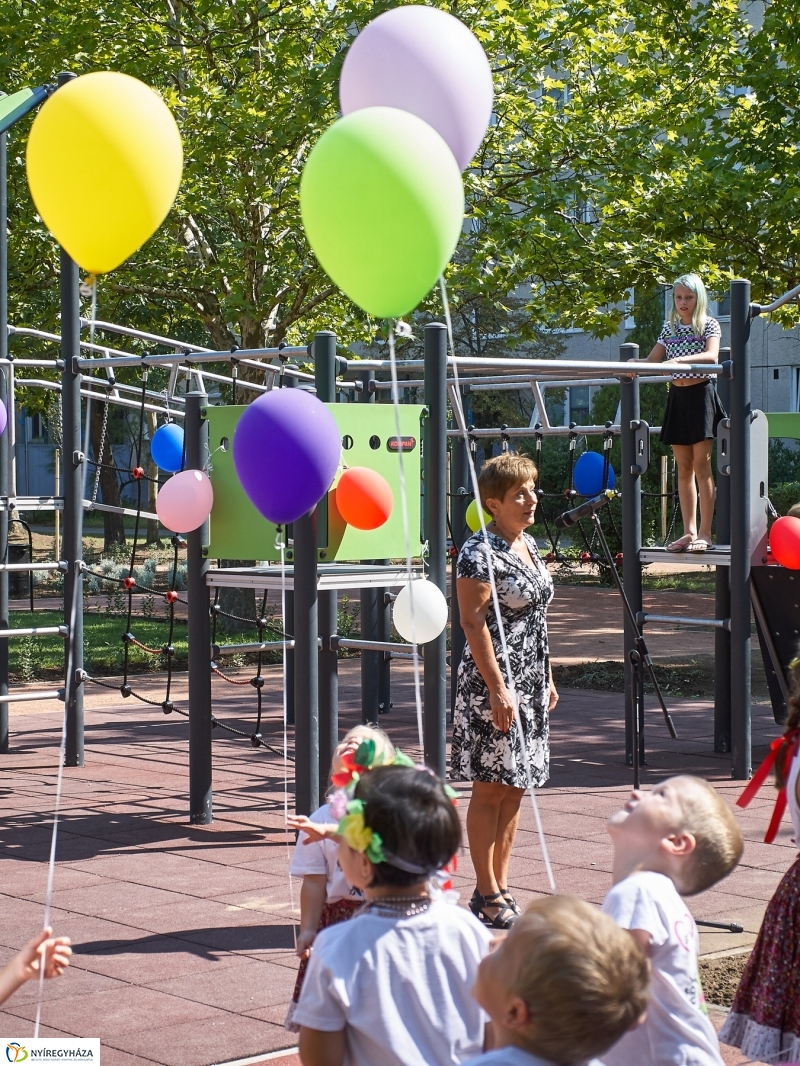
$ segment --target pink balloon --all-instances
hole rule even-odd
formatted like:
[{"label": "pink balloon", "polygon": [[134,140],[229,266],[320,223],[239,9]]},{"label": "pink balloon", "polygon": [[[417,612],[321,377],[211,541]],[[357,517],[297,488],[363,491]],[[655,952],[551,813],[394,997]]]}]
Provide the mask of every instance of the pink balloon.
[{"label": "pink balloon", "polygon": [[492,111],[493,91],[491,70],[484,49],[471,31],[457,18],[437,8],[410,5],[389,10],[368,24],[355,39],[345,59],[340,79],[340,100],[343,114],[374,106],[388,106],[413,113],[433,127],[448,144],[462,171],[467,167],[478,149],[488,127]]},{"label": "pink balloon", "polygon": [[206,473],[199,470],[186,470],[172,476],[159,490],[156,502],[156,510],[161,524],[172,532],[183,533],[194,531],[202,525],[210,515],[213,504],[213,491],[211,483]]}]

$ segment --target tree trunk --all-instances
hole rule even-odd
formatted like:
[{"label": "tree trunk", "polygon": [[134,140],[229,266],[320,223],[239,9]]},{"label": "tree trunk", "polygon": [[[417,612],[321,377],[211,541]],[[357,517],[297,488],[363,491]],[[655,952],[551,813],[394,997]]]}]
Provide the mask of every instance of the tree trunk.
[{"label": "tree trunk", "polygon": [[[251,588],[242,589],[221,587],[218,603],[221,609],[240,618],[256,620],[256,604],[255,589]],[[217,630],[229,634],[239,633],[255,628],[255,622],[245,622],[219,615],[217,625]],[[220,567],[236,567],[255,566],[255,561],[231,560],[220,560]]]},{"label": "tree trunk", "polygon": [[[90,437],[93,454],[97,462],[102,463],[99,473],[99,485],[102,496],[102,502],[114,506],[121,506],[120,490],[117,472],[113,467],[114,460],[108,431],[103,441],[103,425],[105,405],[95,400],[91,404]],[[114,546],[126,543],[124,516],[116,513],[103,512],[104,524],[104,550],[109,550]],[[93,493],[94,477],[87,486],[90,497]]]},{"label": "tree trunk", "polygon": [[[161,547],[162,543],[159,536],[160,524],[157,519],[147,519],[146,544]],[[156,513],[156,500],[158,489],[158,484],[156,480],[149,480],[147,484],[147,508],[150,513]],[[157,479],[158,475],[158,468],[150,456],[148,447],[148,457],[144,465],[145,471],[149,478]],[[146,415],[150,442],[157,429],[157,420],[155,412],[147,411]]]}]

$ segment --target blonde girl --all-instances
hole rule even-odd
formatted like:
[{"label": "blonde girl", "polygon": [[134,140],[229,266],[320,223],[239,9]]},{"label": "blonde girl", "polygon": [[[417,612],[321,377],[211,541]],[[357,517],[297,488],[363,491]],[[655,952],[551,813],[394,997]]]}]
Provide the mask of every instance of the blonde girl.
[{"label": "blonde girl", "polygon": [[[712,537],[715,491],[711,462],[718,422],[725,416],[712,378],[679,371],[681,365],[715,364],[718,360],[721,332],[718,321],[709,315],[706,289],[700,277],[692,273],[682,275],[673,283],[673,305],[658,340],[648,357],[648,361],[665,363],[673,374],[662,426],[661,441],[672,446],[678,472],[678,487],[684,534],[667,546],[670,552],[704,551],[713,545]],[[699,531],[697,524],[698,499],[700,514]]]},{"label": "blonde girl", "polygon": [[[331,771],[332,787],[328,795],[329,800],[309,817],[300,816],[288,818],[289,827],[300,831],[290,869],[291,876],[302,877],[300,900],[300,927],[296,941],[296,951],[301,961],[293,996],[283,1025],[292,1032],[300,1031],[293,1020],[312,946],[320,930],[351,918],[364,902],[363,892],[348,881],[338,862],[338,842],[335,838],[338,828],[338,821],[345,811],[332,810],[340,796],[334,796],[335,789],[349,783],[374,766],[389,764],[395,759],[395,748],[383,730],[360,724],[349,731],[334,752]],[[364,763],[356,760],[357,754],[364,759]]]}]

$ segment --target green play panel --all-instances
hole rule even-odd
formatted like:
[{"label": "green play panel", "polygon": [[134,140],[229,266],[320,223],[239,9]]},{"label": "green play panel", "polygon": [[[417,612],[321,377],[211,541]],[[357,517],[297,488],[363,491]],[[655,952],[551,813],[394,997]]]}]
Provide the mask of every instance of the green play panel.
[{"label": "green play panel", "polygon": [[[394,508],[388,521],[376,531],[361,531],[347,525],[338,513],[333,488],[318,507],[318,557],[326,562],[397,558],[405,558],[406,548],[404,537],[395,415],[393,407],[387,404],[326,404],[339,426],[343,447],[342,458],[348,467],[363,466],[376,470],[390,483],[394,497]],[[254,559],[262,561],[280,561],[280,551],[276,543],[277,527],[265,520],[248,499],[235,472],[231,444],[236,426],[246,406],[213,406],[208,408],[210,465],[209,474],[214,492],[214,504],[210,518],[209,557],[217,559]],[[421,548],[421,420],[426,410],[423,406],[403,404],[399,410],[412,556],[419,556]],[[271,456],[263,455],[264,478],[269,477]],[[290,545],[286,552],[287,561],[292,561]],[[221,445],[225,440],[228,446],[222,451]]]}]

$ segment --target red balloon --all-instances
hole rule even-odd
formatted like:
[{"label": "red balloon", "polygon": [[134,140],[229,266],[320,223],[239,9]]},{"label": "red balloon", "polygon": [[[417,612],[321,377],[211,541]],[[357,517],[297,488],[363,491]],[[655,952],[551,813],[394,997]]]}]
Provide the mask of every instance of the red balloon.
[{"label": "red balloon", "polygon": [[371,530],[382,526],[389,518],[393,509],[393,494],[390,486],[384,477],[374,470],[363,467],[354,467],[344,471],[336,488],[336,504],[340,514],[349,525],[362,530]]},{"label": "red balloon", "polygon": [[771,527],[769,538],[769,545],[773,556],[780,564],[789,569],[800,570],[800,518],[786,516],[778,518]]}]

